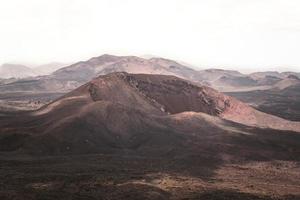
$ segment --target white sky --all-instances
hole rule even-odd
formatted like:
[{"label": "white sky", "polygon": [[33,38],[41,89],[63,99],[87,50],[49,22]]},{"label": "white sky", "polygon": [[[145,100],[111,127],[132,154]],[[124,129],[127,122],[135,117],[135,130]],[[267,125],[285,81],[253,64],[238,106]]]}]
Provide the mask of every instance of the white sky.
[{"label": "white sky", "polygon": [[8,62],[21,63],[33,63],[38,64],[55,61],[68,62],[83,60],[106,53],[121,55],[138,55],[150,54],[184,61],[203,68],[214,67],[240,70],[244,72],[270,70],[289,70],[300,71],[300,0],[146,0],[0,0],[0,63]]}]

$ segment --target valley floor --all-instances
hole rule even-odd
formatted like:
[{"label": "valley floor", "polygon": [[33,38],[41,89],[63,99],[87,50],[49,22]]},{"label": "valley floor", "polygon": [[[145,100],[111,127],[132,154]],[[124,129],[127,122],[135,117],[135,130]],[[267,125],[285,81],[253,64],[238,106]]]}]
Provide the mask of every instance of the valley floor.
[{"label": "valley floor", "polygon": [[0,157],[0,199],[29,200],[44,199],[52,200],[62,199],[66,200],[81,199],[149,199],[153,200],[160,199],[235,200],[293,200],[300,199],[300,163],[287,161],[271,161],[228,164],[223,164],[214,169],[202,166],[197,162],[193,168],[187,168],[176,159],[157,157],[153,158],[129,155],[125,156],[96,154],[92,155],[45,157],[34,157],[15,155],[9,155],[2,153]]},{"label": "valley floor", "polygon": [[47,104],[56,99],[62,96],[65,93],[57,93],[51,92],[53,93],[23,92],[11,92],[9,93],[1,93],[0,96],[0,112],[22,111],[31,110],[35,110],[41,107],[46,104]]}]

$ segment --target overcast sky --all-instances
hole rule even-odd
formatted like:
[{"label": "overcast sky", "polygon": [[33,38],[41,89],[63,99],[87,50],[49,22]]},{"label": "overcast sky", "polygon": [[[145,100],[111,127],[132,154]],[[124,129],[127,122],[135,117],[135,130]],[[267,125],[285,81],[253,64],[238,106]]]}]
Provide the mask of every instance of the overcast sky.
[{"label": "overcast sky", "polygon": [[239,70],[244,72],[270,70],[277,70],[282,71],[289,70],[300,71],[300,0],[294,0],[25,0],[0,0],[0,63],[8,62],[41,64],[54,61],[69,62],[83,60],[106,53],[121,55],[154,55],[183,61],[203,68],[214,67]]}]

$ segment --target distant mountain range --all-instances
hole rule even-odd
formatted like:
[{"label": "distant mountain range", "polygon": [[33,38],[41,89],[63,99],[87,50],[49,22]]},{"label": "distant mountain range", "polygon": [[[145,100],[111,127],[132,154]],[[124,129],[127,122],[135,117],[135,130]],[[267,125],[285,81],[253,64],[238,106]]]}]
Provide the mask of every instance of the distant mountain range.
[{"label": "distant mountain range", "polygon": [[40,75],[48,75],[57,70],[61,68],[70,65],[68,64],[57,62],[53,62],[51,63],[44,64],[42,65],[36,66],[32,69],[35,71]]},{"label": "distant mountain range", "polygon": [[[198,84],[210,86],[220,91],[224,91],[228,92],[237,91],[265,90],[274,88],[278,88],[282,89],[295,84],[299,82],[300,73],[292,72],[285,72],[281,73],[275,72],[259,72],[246,75],[237,71],[229,70],[215,69],[197,70],[179,63],[175,61],[163,58],[151,58],[147,59],[134,56],[117,56],[105,54],[101,56],[92,58],[86,61],[82,61],[59,69],[48,75],[42,76],[36,76],[42,74],[49,73],[56,68],[59,68],[59,64],[48,65],[38,68],[40,72],[32,71],[32,69],[27,69],[27,73],[21,73],[23,77],[16,75],[15,76],[23,79],[0,85],[0,91],[4,92],[9,91],[52,91],[67,92],[81,85],[98,76],[114,72],[142,73],[147,74],[152,74],[173,75],[193,82]],[[2,76],[7,78],[14,76],[12,72]],[[10,69],[16,73],[22,70],[13,70],[14,66]],[[23,78],[30,76],[30,78]]]},{"label": "distant mountain range", "polygon": [[16,64],[4,64],[0,66],[0,78],[3,79],[7,79],[14,78],[18,79],[23,78],[34,77],[42,75],[46,75],[50,74],[58,69],[64,67],[62,66],[66,66],[66,64],[55,62],[47,64],[34,67],[29,67],[24,65]]},{"label": "distant mountain range", "polygon": [[23,65],[11,64],[2,64],[4,65],[0,66],[0,78],[5,79],[14,78],[18,78],[33,77],[39,75],[35,72],[36,71],[32,69]]}]

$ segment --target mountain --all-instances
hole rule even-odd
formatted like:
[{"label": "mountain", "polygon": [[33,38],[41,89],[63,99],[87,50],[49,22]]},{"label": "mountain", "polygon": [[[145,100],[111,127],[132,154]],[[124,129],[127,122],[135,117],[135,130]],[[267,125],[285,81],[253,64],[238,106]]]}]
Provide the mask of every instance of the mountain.
[{"label": "mountain", "polygon": [[207,70],[203,70],[199,71],[203,78],[204,79],[212,81],[218,80],[220,78],[224,76],[235,76],[242,77],[246,75],[240,73],[240,72],[232,70],[216,69],[205,69]]},{"label": "mountain", "polygon": [[39,75],[48,75],[57,70],[63,67],[68,66],[68,64],[56,62],[53,62],[49,63],[37,66],[32,69]]},{"label": "mountain", "polygon": [[46,75],[50,74],[55,71],[63,67],[64,66],[66,66],[66,64],[55,62],[47,64],[38,66],[33,68],[18,64],[4,64],[1,66],[0,67],[0,78],[3,79],[13,79],[13,78],[17,79],[21,79],[30,77],[33,78],[42,75]]},{"label": "mountain", "polygon": [[[236,132],[240,134],[252,134],[256,131],[261,132],[260,128],[267,128],[296,131],[300,131],[300,123],[292,122],[260,112],[233,98],[225,95],[205,86],[201,87],[174,76],[137,74],[130,74],[121,72],[100,76],[36,111],[17,116],[12,116],[13,120],[8,116],[1,122],[2,126],[0,130],[7,130],[0,140],[3,150],[12,150],[49,153],[67,153],[114,152],[121,148],[136,149],[144,153],[151,152],[156,154],[169,148],[188,145],[186,140],[190,140],[194,132],[200,132],[208,137],[214,133],[219,133],[221,137],[227,137],[224,132]],[[244,125],[254,127],[249,129]]]},{"label": "mountain", "polygon": [[[8,85],[0,85],[0,91],[4,92],[11,91],[38,91],[42,92],[51,91],[56,91],[63,92],[70,91],[94,78],[98,76],[114,72],[120,72],[124,71],[130,73],[160,74],[167,75],[172,75],[192,81],[196,83],[208,85],[218,88],[217,85],[231,85],[229,84],[239,85],[231,82],[239,82],[248,78],[236,71],[211,69],[199,71],[183,65],[175,61],[163,58],[153,57],[155,58],[146,59],[133,56],[117,56],[105,54],[101,56],[92,58],[86,61],[79,62],[66,67],[61,68],[49,75],[38,77],[24,79]],[[230,79],[237,79],[234,81],[228,80]],[[223,84],[223,82],[227,82],[227,84]]]},{"label": "mountain", "polygon": [[272,77],[283,78],[285,77],[285,75],[276,71],[266,71],[264,72],[256,72],[249,74],[249,76],[255,79],[260,79],[264,78],[268,76]]},{"label": "mountain", "polygon": [[[89,96],[93,101],[104,101],[119,102],[128,107],[134,105],[145,112],[156,114],[175,114],[187,111],[208,113],[210,115],[217,116],[240,123],[251,125],[280,129],[300,130],[299,123],[294,123],[272,116],[262,113],[231,97],[225,95],[211,88],[204,86],[197,86],[185,80],[172,76],[159,75],[137,74],[130,74],[122,72],[101,76],[84,85],[64,96],[65,99]],[[50,104],[47,109],[52,108]],[[38,112],[46,112],[42,110]]]},{"label": "mountain", "polygon": [[283,76],[284,74],[286,78],[287,77],[290,75],[293,75],[299,78],[300,78],[300,73],[298,72],[293,72],[287,71],[289,72],[282,72]]},{"label": "mountain", "polygon": [[264,78],[268,76],[273,77],[282,78],[280,79],[286,78],[290,75],[294,75],[295,76],[300,77],[300,74],[295,72],[280,72],[282,73],[275,71],[266,71],[264,72],[256,72],[249,74],[249,76],[255,79],[260,79]]},{"label": "mountain", "polygon": [[[10,92],[18,92],[22,91],[31,92],[60,92],[62,93],[70,91],[98,76],[116,72],[140,73],[149,74],[154,74],[171,75],[191,81],[197,84],[209,86],[223,92],[262,90],[266,90],[270,89],[275,85],[283,80],[287,79],[290,74],[298,78],[299,74],[291,72],[277,73],[279,72],[259,72],[248,75],[232,70],[213,69],[201,70],[197,70],[184,65],[178,62],[168,59],[155,57],[148,59],[132,56],[117,56],[105,54],[98,57],[94,57],[86,61],[82,61],[69,66],[60,68],[49,75],[37,76],[14,81],[7,84],[0,84],[0,91],[5,93]],[[38,74],[44,74],[47,70],[42,73],[42,69]],[[58,64],[56,67],[60,67]],[[287,83],[283,83],[285,86]]]},{"label": "mountain", "polygon": [[298,76],[294,75],[288,75],[288,76],[280,81],[279,81],[275,84],[272,86],[272,89],[282,90],[289,87],[296,85],[300,85],[300,78],[299,80]]},{"label": "mountain", "polygon": [[154,74],[175,75],[182,78],[191,79],[194,77],[195,70],[182,65],[174,61],[166,59],[161,58],[157,58],[145,59],[133,56],[116,56],[104,54],[103,56],[91,58],[90,60],[84,62],[80,62],[65,68],[63,68],[53,73],[54,76],[60,79],[64,79],[70,76],[75,80],[83,80],[85,81],[100,75],[116,72],[141,73],[150,74]]},{"label": "mountain", "polygon": [[271,88],[273,85],[282,80],[283,79],[276,76],[270,76],[277,73],[275,72],[270,73],[268,72],[262,72],[254,73],[249,75],[240,73],[240,72],[232,70],[214,69],[209,69],[205,70],[198,71],[198,80],[202,80],[202,83],[206,84],[220,91],[225,92],[240,91],[263,90]]},{"label": "mountain", "polygon": [[8,84],[0,85],[0,91],[4,92],[13,91],[38,91],[42,92],[51,91],[58,91],[63,92],[70,91],[87,82],[98,75],[124,71],[130,73],[164,74],[167,75],[175,75],[182,78],[192,79],[197,73],[196,71],[187,67],[183,66],[176,62],[164,59],[151,59],[149,60],[132,56],[116,56],[104,54],[104,55],[92,58],[87,61],[76,63],[67,67],[61,68],[50,75],[25,79]]},{"label": "mountain", "polygon": [[284,72],[280,73],[276,71],[257,72],[249,74],[242,74],[237,71],[217,69],[211,69],[199,71],[198,79],[206,81],[201,83],[206,83],[212,87],[220,91],[225,92],[242,92],[260,90],[267,90],[277,88],[282,88],[290,86],[296,83],[296,79],[300,77],[299,73],[293,72]]},{"label": "mountain", "polygon": [[11,64],[2,64],[4,65],[0,66],[0,78],[6,79],[13,78],[23,78],[28,77],[37,76],[37,73],[32,69],[23,65]]},{"label": "mountain", "polygon": [[[16,108],[20,108],[28,110],[35,108],[37,106],[32,107],[30,102],[39,102],[36,105],[40,106],[48,102],[50,97],[53,101],[57,96],[57,94],[67,93],[101,74],[105,74],[117,71],[125,71],[135,73],[161,74],[174,75],[188,79],[196,78],[197,71],[182,65],[174,61],[161,58],[154,58],[149,60],[132,56],[115,56],[106,54],[101,56],[92,58],[86,61],[77,63],[60,69],[49,75],[38,76],[20,79],[0,80],[0,98],[1,102],[0,109],[10,107],[14,104]],[[46,98],[41,96],[46,94]]]},{"label": "mountain", "polygon": [[258,85],[262,86],[266,86],[263,88],[257,88],[263,90],[267,90],[276,88],[279,89],[283,89],[286,87],[293,86],[291,85],[297,84],[297,79],[299,79],[300,75],[299,73],[293,72],[282,72],[280,73],[276,71],[269,71],[265,72],[256,72],[249,75],[249,77],[250,77],[256,81],[257,81]]}]

